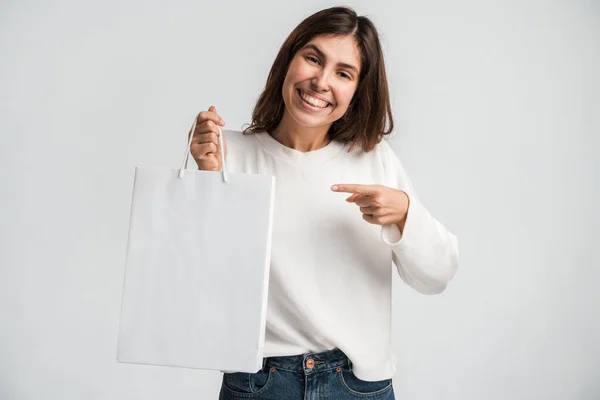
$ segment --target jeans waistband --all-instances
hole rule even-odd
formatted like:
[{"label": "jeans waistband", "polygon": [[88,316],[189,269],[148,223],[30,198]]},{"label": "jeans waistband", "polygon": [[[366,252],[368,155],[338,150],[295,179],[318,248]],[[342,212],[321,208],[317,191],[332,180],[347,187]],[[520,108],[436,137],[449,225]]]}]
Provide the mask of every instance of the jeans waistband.
[{"label": "jeans waistband", "polygon": [[263,367],[272,367],[283,370],[292,372],[305,373],[312,373],[331,369],[348,365],[351,369],[352,364],[348,357],[340,349],[335,349],[318,353],[307,353],[299,355],[285,356],[269,357],[263,359]]}]

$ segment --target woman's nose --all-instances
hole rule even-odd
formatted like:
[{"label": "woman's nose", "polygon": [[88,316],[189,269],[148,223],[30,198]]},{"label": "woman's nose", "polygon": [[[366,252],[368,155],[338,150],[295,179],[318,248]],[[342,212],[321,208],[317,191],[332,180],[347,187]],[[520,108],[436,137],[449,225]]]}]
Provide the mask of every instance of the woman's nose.
[{"label": "woman's nose", "polygon": [[312,82],[311,81],[313,88],[316,92],[328,92],[330,89],[328,72],[322,70],[318,74],[313,77]]}]

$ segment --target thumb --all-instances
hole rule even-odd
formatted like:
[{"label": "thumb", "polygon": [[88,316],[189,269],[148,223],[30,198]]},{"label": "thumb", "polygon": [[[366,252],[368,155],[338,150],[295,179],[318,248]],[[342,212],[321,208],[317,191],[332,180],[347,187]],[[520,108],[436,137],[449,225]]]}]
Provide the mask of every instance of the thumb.
[{"label": "thumb", "polygon": [[215,106],[211,105],[208,110],[208,111],[216,113],[217,111]]},{"label": "thumb", "polygon": [[362,195],[358,194],[353,194],[345,200],[348,202],[354,202]]}]

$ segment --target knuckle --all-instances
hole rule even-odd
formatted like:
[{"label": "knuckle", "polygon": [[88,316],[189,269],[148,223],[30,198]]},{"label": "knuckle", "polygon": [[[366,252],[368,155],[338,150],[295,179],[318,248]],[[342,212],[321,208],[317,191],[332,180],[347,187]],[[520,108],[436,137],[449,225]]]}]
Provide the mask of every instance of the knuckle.
[{"label": "knuckle", "polygon": [[204,143],[203,146],[203,153],[206,154],[211,153],[212,151],[212,143]]},{"label": "knuckle", "polygon": [[199,146],[198,150],[199,156],[200,158],[204,158],[208,152],[205,145],[203,144]]}]

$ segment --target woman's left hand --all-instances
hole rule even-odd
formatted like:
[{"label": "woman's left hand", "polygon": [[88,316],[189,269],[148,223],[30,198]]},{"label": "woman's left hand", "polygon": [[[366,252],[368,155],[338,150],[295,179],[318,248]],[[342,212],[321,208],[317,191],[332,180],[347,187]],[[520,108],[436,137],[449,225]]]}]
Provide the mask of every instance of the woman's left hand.
[{"label": "woman's left hand", "polygon": [[401,232],[403,231],[409,205],[409,197],[404,191],[380,185],[342,184],[338,184],[331,187],[333,191],[339,192],[352,193],[352,195],[346,199],[346,201],[355,203],[363,214],[363,219],[370,223],[380,225],[397,224]]}]

